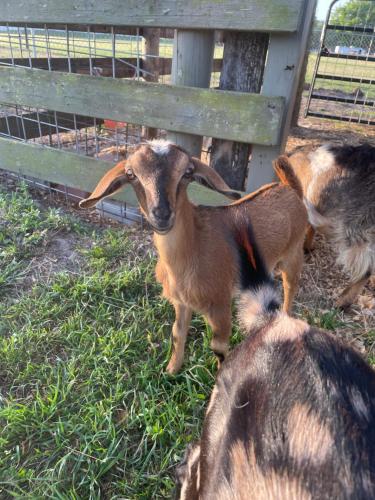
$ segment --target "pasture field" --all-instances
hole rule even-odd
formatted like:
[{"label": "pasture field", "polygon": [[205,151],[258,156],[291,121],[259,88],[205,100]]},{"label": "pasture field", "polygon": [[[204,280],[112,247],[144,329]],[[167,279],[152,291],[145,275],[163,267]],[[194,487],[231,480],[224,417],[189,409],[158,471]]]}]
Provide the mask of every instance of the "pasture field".
[{"label": "pasture field", "polygon": [[[339,59],[332,59],[323,57],[320,62],[319,73],[349,77],[353,77],[367,79],[373,79],[375,69],[375,63],[368,61],[349,60]],[[349,93],[354,93],[359,87],[365,95],[366,93],[367,99],[375,98],[375,86],[368,84],[361,84],[349,82],[343,82],[332,80],[318,79],[316,87],[331,90],[337,90]],[[316,62],[317,54],[310,53],[305,77],[305,81],[310,83],[312,79],[314,67]]]},{"label": "pasture field", "polygon": [[[173,490],[173,471],[187,444],[198,437],[205,407],[214,381],[216,368],[214,356],[209,348],[209,329],[199,316],[194,317],[186,352],[186,362],[180,374],[171,378],[164,371],[171,348],[169,335],[173,319],[172,307],[160,297],[160,289],[154,278],[155,259],[149,231],[115,225],[105,227],[48,203],[35,191],[31,193],[22,185],[0,184],[0,345],[0,498],[107,499],[147,499],[170,498]],[[363,350],[374,364],[375,325],[372,316],[362,314],[357,307],[350,316],[333,309],[329,289],[323,289],[332,264],[328,259],[319,280],[319,263],[325,250],[319,250],[306,264],[301,290],[296,301],[297,313],[316,325],[336,331]],[[237,344],[241,337],[236,327],[231,342]]]}]

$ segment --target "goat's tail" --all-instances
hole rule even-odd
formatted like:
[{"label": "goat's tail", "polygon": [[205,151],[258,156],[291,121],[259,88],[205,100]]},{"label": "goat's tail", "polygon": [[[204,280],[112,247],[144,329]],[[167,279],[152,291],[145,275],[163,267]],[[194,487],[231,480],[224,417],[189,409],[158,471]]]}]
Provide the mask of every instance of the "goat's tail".
[{"label": "goat's tail", "polygon": [[276,173],[282,184],[287,185],[294,189],[299,197],[303,200],[303,191],[302,186],[291,165],[289,160],[287,156],[283,155],[278,157],[277,159],[273,161],[273,166]]},{"label": "goat's tail", "polygon": [[257,248],[250,226],[243,230],[238,232],[236,236],[236,242],[239,260],[239,283],[240,289],[239,312],[239,319],[242,326],[246,333],[250,333],[252,329],[259,327],[267,322],[270,316],[279,310],[280,305],[279,301],[279,297],[272,279]]},{"label": "goat's tail", "polygon": [[303,199],[304,203],[307,210],[309,223],[315,228],[324,227],[328,227],[333,226],[334,222],[329,218],[324,216],[319,212],[318,212],[313,203],[312,203],[306,198]]}]

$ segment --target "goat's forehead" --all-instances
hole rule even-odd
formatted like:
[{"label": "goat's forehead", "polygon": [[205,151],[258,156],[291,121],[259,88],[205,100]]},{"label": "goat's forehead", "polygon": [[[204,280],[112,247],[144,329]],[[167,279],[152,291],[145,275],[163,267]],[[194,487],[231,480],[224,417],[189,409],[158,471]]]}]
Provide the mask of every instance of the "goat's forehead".
[{"label": "goat's forehead", "polygon": [[147,145],[155,154],[160,155],[167,155],[171,150],[171,149],[174,145],[170,141],[162,140],[155,140],[147,142]]},{"label": "goat's forehead", "polygon": [[189,156],[173,144],[165,141],[161,141],[160,149],[152,146],[154,142],[156,143],[159,141],[154,141],[150,144],[142,145],[132,156],[130,159],[132,165],[136,170],[152,173],[163,172],[165,173],[169,171],[172,174],[184,168],[189,161]]}]

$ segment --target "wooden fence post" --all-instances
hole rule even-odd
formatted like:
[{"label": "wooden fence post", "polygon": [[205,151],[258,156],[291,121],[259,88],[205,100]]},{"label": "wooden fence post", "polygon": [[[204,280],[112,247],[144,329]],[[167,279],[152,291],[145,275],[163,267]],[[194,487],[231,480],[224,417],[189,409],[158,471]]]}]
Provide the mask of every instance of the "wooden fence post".
[{"label": "wooden fence post", "polygon": [[305,0],[301,10],[299,30],[292,34],[271,34],[268,54],[261,93],[268,96],[284,96],[286,100],[286,110],[281,128],[279,145],[273,147],[257,145],[253,146],[246,188],[247,192],[253,191],[265,183],[271,182],[275,177],[271,162],[284,150],[289,132],[293,108],[304,58],[308,43],[311,23],[313,22],[316,4],[316,0]]},{"label": "wooden fence post", "polygon": [[[144,75],[145,81],[154,82],[158,82],[159,78],[159,58],[160,32],[160,28],[143,28],[142,32],[145,42],[145,49],[146,57],[145,57],[142,65],[143,69],[147,71]],[[144,134],[148,140],[156,138],[157,134],[157,129],[155,128],[145,127],[145,132]]]},{"label": "wooden fence post", "polygon": [[[259,93],[261,89],[263,74],[269,39],[269,35],[265,33],[247,32],[226,32],[224,36],[224,47],[223,64],[220,79],[219,89],[224,90]],[[231,188],[243,191],[246,179],[251,145],[243,143],[222,140],[213,138],[212,143],[212,148],[210,164],[224,179]]]},{"label": "wooden fence post", "polygon": [[[174,40],[174,45],[172,67],[172,83],[176,85],[205,88],[209,88],[213,61],[214,47],[214,31],[176,30]],[[202,145],[202,137],[197,135],[181,133],[169,132],[168,139],[187,149],[193,155],[200,157]]]}]

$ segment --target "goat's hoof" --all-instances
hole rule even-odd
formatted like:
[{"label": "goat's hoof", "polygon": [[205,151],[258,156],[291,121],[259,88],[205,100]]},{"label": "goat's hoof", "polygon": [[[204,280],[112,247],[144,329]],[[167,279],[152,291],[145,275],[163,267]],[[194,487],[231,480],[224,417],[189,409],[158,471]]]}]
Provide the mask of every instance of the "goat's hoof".
[{"label": "goat's hoof", "polygon": [[178,364],[174,361],[171,360],[168,365],[166,369],[166,371],[169,375],[173,375],[177,374],[180,369],[182,364]]},{"label": "goat's hoof", "polygon": [[220,369],[225,359],[225,354],[224,354],[220,352],[215,352],[214,350],[215,357],[216,355],[217,363],[217,369]]},{"label": "goat's hoof", "polygon": [[343,297],[344,298],[338,298],[336,302],[336,306],[337,308],[342,310],[343,311],[348,311],[350,308],[353,302],[349,301]]}]

